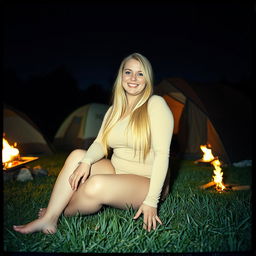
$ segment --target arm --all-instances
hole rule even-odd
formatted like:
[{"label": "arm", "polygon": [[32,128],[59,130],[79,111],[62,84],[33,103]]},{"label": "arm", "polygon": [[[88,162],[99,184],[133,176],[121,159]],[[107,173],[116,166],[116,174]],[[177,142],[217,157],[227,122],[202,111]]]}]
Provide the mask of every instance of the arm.
[{"label": "arm", "polygon": [[111,107],[110,107],[104,117],[101,127],[97,136],[97,137],[89,148],[86,152],[85,156],[83,157],[79,163],[78,167],[77,167],[69,178],[69,182],[73,190],[77,190],[78,184],[81,178],[82,178],[81,182],[84,183],[88,176],[89,176],[91,165],[97,161],[104,157],[104,153],[103,148],[101,143],[101,139],[103,128],[105,124],[108,115],[109,115]]},{"label": "arm", "polygon": [[152,96],[149,102],[148,109],[150,121],[151,132],[152,148],[154,152],[154,160],[152,168],[152,172],[150,180],[150,184],[148,193],[143,203],[137,212],[134,218],[138,218],[142,212],[144,216],[144,228],[149,230],[150,232],[152,224],[154,229],[156,228],[156,220],[161,224],[163,224],[157,215],[157,206],[168,168],[169,158],[169,150],[173,132],[174,122],[173,116],[171,111],[163,98],[158,96]]},{"label": "arm", "polygon": [[151,132],[152,148],[154,152],[154,160],[152,168],[152,173],[150,181],[150,185],[148,193],[146,198],[143,203],[149,206],[153,207],[157,207],[164,182],[167,173],[169,160],[169,150],[173,133],[174,121],[172,113],[170,109],[163,98],[156,95],[151,101],[149,105],[149,112]]},{"label": "arm", "polygon": [[89,148],[86,152],[85,156],[82,158],[80,162],[83,163],[87,163],[89,166],[104,157],[104,153],[103,148],[101,142],[101,138],[104,126],[107,118],[110,113],[111,107],[110,107],[106,113],[103,120],[101,127],[96,138]]}]

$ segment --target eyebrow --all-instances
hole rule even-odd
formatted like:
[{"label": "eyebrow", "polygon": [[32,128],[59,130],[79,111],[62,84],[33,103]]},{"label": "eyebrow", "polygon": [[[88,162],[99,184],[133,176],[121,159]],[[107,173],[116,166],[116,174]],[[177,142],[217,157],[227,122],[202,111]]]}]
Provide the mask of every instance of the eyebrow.
[{"label": "eyebrow", "polygon": [[[125,70],[134,71],[128,68],[124,68],[124,70]],[[141,71],[136,71],[139,72],[143,72]]]}]

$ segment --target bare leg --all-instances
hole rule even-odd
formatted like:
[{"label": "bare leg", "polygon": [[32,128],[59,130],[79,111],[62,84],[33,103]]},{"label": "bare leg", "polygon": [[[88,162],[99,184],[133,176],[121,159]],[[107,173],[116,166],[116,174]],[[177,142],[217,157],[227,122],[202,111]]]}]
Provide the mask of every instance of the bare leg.
[{"label": "bare leg", "polygon": [[[102,159],[91,166],[90,176],[88,177],[91,177],[97,174],[115,174],[115,171],[113,166],[112,165],[110,160],[106,159]],[[39,212],[38,213],[38,217],[40,218],[44,216],[46,212],[47,208],[40,208]]]},{"label": "bare leg", "polygon": [[127,205],[132,206],[135,210],[142,204],[147,194],[149,187],[149,180],[148,178],[136,175],[123,174],[115,175],[106,175],[96,175],[87,180],[84,184],[81,185],[78,189],[73,195],[67,207],[64,212],[65,215],[70,216],[74,215],[78,212],[82,214],[89,214],[97,212],[101,208],[103,204],[112,206],[118,208],[123,209],[127,209]]},{"label": "bare leg", "polygon": [[[27,233],[32,233],[38,231],[42,231],[45,233],[56,233],[57,222],[60,215],[67,205],[71,198],[74,192],[71,188],[68,180],[70,176],[78,165],[78,163],[85,154],[85,150],[74,150],[68,157],[65,162],[64,166],[59,174],[54,186],[47,208],[43,217],[35,220],[25,225],[17,226],[13,226],[14,230],[18,232],[26,234]],[[113,167],[108,170],[113,172]],[[107,169],[110,165],[108,163]]]}]

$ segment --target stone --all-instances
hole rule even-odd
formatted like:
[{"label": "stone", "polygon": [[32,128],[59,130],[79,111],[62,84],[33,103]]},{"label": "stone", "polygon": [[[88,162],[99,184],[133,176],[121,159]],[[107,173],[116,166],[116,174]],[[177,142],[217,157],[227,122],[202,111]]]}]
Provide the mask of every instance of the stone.
[{"label": "stone", "polygon": [[44,169],[39,165],[38,166],[34,166],[32,170],[32,174],[35,176],[47,176],[48,174],[48,170]]},{"label": "stone", "polygon": [[33,180],[33,177],[29,169],[27,168],[21,168],[16,178],[17,181],[25,182],[26,181]]}]

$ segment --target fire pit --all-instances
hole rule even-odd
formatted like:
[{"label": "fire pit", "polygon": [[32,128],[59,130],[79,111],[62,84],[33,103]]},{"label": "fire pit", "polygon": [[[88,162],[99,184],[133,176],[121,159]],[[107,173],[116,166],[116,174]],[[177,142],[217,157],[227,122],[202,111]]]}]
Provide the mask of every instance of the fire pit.
[{"label": "fire pit", "polygon": [[[223,189],[220,190],[216,189],[219,193],[233,191],[243,190],[247,190],[251,188],[250,187],[249,185],[243,185],[243,186],[236,184],[225,184]],[[207,189],[216,185],[217,184],[213,181],[210,182],[201,186],[200,188],[203,189]]]},{"label": "fire pit", "polygon": [[3,171],[9,171],[17,169],[24,165],[33,161],[37,160],[40,157],[29,157],[31,156],[22,157],[20,156],[18,148],[16,142],[12,147],[4,137],[3,139],[2,159],[2,163]]},{"label": "fire pit", "polygon": [[214,166],[214,170],[213,181],[210,182],[199,187],[202,189],[206,189],[214,186],[215,190],[221,193],[221,192],[225,192],[239,190],[246,190],[251,189],[249,185],[240,186],[236,184],[225,184],[224,186],[223,179],[223,174],[221,166],[222,165],[221,161],[219,161],[218,157],[214,157],[211,151],[211,149],[206,146],[201,145],[200,147],[201,149],[204,153],[203,158],[196,161],[195,162],[196,164],[201,163],[205,163]]},{"label": "fire pit", "polygon": [[26,164],[34,161],[40,158],[38,157],[18,157],[20,158],[10,161],[12,162],[3,163],[3,170],[5,171],[9,171],[14,170],[21,167],[22,166]]}]

